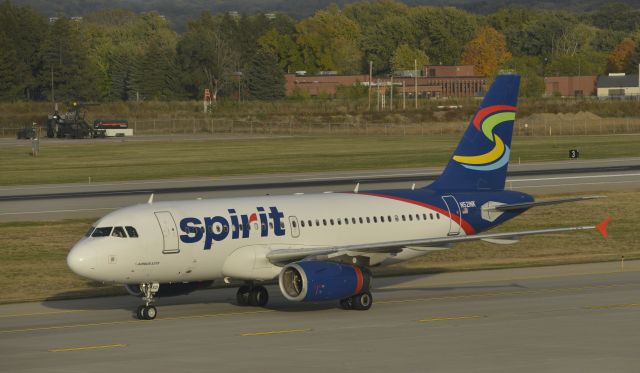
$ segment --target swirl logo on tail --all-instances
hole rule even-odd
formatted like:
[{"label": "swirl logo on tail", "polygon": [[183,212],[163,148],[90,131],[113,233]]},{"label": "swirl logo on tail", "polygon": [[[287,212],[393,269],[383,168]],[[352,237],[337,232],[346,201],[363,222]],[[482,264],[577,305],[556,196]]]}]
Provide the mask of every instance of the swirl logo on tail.
[{"label": "swirl logo on tail", "polygon": [[469,169],[481,171],[491,171],[502,167],[509,162],[510,149],[498,135],[494,133],[494,128],[503,123],[515,120],[515,113],[516,107],[508,105],[494,105],[479,110],[472,121],[475,128],[483,133],[494,145],[493,149],[483,154],[470,156],[454,155],[453,159],[464,167]]}]

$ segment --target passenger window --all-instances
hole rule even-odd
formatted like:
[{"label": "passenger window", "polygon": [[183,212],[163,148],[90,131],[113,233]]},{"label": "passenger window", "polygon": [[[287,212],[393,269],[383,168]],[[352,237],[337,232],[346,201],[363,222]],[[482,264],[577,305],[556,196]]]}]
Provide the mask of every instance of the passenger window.
[{"label": "passenger window", "polygon": [[420,215],[418,214],[416,214],[416,220],[419,221],[420,219]]},{"label": "passenger window", "polygon": [[399,219],[398,215],[395,215],[395,221],[398,222],[399,220]]},{"label": "passenger window", "polygon": [[411,215],[407,216],[409,217],[409,221],[413,221],[413,216]]},{"label": "passenger window", "polygon": [[352,219],[352,224],[356,224],[356,219],[354,216]]},{"label": "passenger window", "polygon": [[363,222],[363,218],[361,216],[359,219],[360,224],[364,223]]},{"label": "passenger window", "polygon": [[127,232],[129,237],[132,238],[137,238],[138,236],[137,230],[134,227],[130,226],[126,226],[125,228]]},{"label": "passenger window", "polygon": [[344,220],[345,225],[348,225],[349,224],[349,220],[350,219],[346,218]]},{"label": "passenger window", "polygon": [[341,220],[339,217],[337,220],[337,224],[340,225],[341,225]]},{"label": "passenger window", "polygon": [[273,222],[269,222],[269,227],[272,231],[274,227],[273,225]]},{"label": "passenger window", "polygon": [[292,222],[292,227],[295,228],[297,227],[297,224],[295,220],[293,221]]},{"label": "passenger window", "polygon": [[316,222],[316,226],[320,226],[320,220],[318,219],[316,219],[315,224]]},{"label": "passenger window", "polygon": [[430,220],[431,220],[435,219],[433,217],[433,213],[430,213],[429,216],[430,216]]},{"label": "passenger window", "polygon": [[312,221],[313,220],[308,220],[308,226],[311,227],[313,226]]},{"label": "passenger window", "polygon": [[427,213],[423,214],[423,220],[427,220],[427,214],[425,214]]},{"label": "passenger window", "polygon": [[113,228],[111,227],[98,227],[100,228],[96,228],[92,234],[92,237],[103,237],[110,236],[111,232]]},{"label": "passenger window", "polygon": [[439,221],[440,218],[440,214],[438,213],[436,213],[436,216]]},{"label": "passenger window", "polygon": [[407,220],[406,219],[405,215],[402,215],[401,217],[403,222]]},{"label": "passenger window", "polygon": [[324,226],[328,225],[327,224],[327,223],[326,219],[323,219],[322,221]]},{"label": "passenger window", "polygon": [[305,221],[303,220],[301,220],[300,225],[301,223],[301,227],[305,227]]},{"label": "passenger window", "polygon": [[242,231],[243,230],[243,226],[241,223],[239,226],[239,230]]},{"label": "passenger window", "polygon": [[113,229],[112,236],[114,237],[125,238],[127,237],[125,232],[123,228],[121,227],[116,227]]},{"label": "passenger window", "polygon": [[285,224],[282,220],[280,223],[281,230],[282,229],[286,228],[285,227]]},{"label": "passenger window", "polygon": [[366,222],[369,223],[370,223],[370,218],[368,217],[366,217]]},{"label": "passenger window", "polygon": [[330,224],[333,225],[334,225],[334,219],[330,219]]},{"label": "passenger window", "polygon": [[224,232],[228,232],[229,229],[227,225],[223,225],[223,230]]},{"label": "passenger window", "polygon": [[387,219],[388,222],[392,222],[392,220],[391,216],[388,216]]},{"label": "passenger window", "polygon": [[381,216],[380,219],[381,222],[384,222],[385,221],[384,216]]}]

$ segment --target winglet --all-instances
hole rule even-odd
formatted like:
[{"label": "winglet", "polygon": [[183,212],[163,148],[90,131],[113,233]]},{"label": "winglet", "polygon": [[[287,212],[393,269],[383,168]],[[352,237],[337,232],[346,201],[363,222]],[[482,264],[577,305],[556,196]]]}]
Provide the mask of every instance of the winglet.
[{"label": "winglet", "polygon": [[152,193],[149,198],[147,203],[150,204],[154,203],[153,202],[154,196],[154,194]]},{"label": "winglet", "polygon": [[596,229],[606,238],[608,237],[607,226],[612,219],[610,216],[608,217],[598,224],[596,225]]},{"label": "winglet", "polygon": [[355,187],[354,189],[354,193],[356,194],[360,191],[359,190],[360,183],[358,182]]}]

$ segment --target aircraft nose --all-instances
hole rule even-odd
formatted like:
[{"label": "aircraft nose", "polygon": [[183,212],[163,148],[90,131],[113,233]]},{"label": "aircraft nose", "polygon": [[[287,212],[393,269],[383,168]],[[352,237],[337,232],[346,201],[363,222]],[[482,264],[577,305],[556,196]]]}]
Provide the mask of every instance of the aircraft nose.
[{"label": "aircraft nose", "polygon": [[92,278],[92,275],[95,275],[95,264],[93,259],[86,247],[84,248],[82,244],[78,244],[72,248],[68,254],[67,259],[67,264],[70,269],[75,273],[83,277]]}]

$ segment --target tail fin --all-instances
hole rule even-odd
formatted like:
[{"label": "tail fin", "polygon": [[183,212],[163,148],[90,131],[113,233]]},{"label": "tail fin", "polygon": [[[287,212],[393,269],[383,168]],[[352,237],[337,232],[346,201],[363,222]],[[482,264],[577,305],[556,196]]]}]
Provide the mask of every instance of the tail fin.
[{"label": "tail fin", "polygon": [[426,188],[436,190],[469,191],[488,190],[503,190],[504,188],[509,157],[520,79],[519,75],[498,75],[489,89],[447,166],[439,178]]}]

